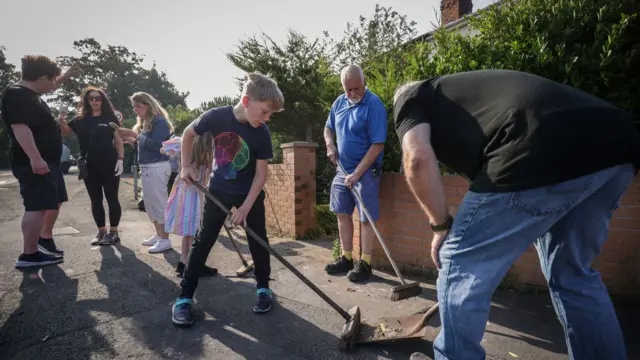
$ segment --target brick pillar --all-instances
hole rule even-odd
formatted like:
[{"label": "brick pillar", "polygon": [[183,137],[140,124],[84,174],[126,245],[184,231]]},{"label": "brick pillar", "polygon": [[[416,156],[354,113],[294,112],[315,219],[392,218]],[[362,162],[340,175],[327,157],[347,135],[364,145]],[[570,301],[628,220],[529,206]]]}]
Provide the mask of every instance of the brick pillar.
[{"label": "brick pillar", "polygon": [[293,142],[280,145],[283,150],[284,161],[288,164],[289,176],[293,179],[290,183],[290,191],[294,194],[291,206],[293,211],[293,234],[288,234],[297,239],[304,237],[309,230],[316,227],[315,211],[316,203],[316,149],[319,144],[312,142]]},{"label": "brick pillar", "polygon": [[441,0],[441,17],[442,25],[445,25],[449,23],[457,20],[461,18],[466,15],[471,14],[473,7],[472,0]]}]

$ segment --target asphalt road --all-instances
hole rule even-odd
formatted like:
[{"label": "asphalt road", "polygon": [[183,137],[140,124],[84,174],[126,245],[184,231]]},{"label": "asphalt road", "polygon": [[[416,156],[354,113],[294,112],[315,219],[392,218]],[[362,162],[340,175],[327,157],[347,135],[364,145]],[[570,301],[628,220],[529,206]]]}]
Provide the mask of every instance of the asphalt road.
[{"label": "asphalt road", "polygon": [[[208,265],[221,269],[219,276],[201,279],[197,293],[197,322],[192,329],[178,329],[171,322],[171,305],[178,294],[178,280],[172,269],[179,256],[177,251],[151,255],[139,242],[153,232],[145,213],[136,210],[132,197],[131,179],[123,179],[120,194],[123,210],[121,225],[122,243],[111,247],[90,246],[89,241],[96,234],[84,185],[71,175],[66,177],[70,201],[63,206],[55,231],[57,244],[65,250],[65,263],[35,271],[18,271],[13,267],[22,247],[20,224],[22,209],[17,184],[11,174],[0,172],[0,324],[0,359],[330,359],[407,359],[414,350],[432,354],[430,341],[437,332],[437,321],[426,339],[390,346],[361,346],[354,354],[346,355],[337,351],[338,337],[344,322],[341,317],[281,264],[272,257],[272,286],[277,297],[273,310],[268,314],[256,315],[251,310],[255,300],[254,280],[236,278],[235,271],[241,265],[227,238],[221,237],[209,256]],[[483,344],[490,359],[567,359],[564,336],[546,295],[517,294],[498,291],[495,297]],[[331,243],[327,241],[295,241],[274,238],[270,241],[281,254],[345,309],[357,304],[362,308],[364,320],[373,324],[378,317],[407,315],[422,311],[435,303],[434,282],[422,282],[423,292],[419,297],[391,303],[388,298],[391,287],[398,284],[393,276],[377,272],[375,278],[367,284],[354,286],[343,278],[328,277],[321,269],[329,257]],[[631,359],[638,358],[638,347],[631,339],[638,339],[637,313],[633,307],[620,315],[629,341]],[[240,238],[242,251],[248,255],[246,240]],[[173,248],[179,250],[179,237],[172,237]]]}]

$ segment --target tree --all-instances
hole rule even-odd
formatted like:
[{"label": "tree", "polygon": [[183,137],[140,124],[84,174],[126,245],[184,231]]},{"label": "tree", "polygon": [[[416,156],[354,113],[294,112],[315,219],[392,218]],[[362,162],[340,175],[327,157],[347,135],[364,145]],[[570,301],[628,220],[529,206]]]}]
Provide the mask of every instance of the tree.
[{"label": "tree", "polygon": [[189,124],[203,113],[211,108],[223,106],[234,105],[239,101],[239,98],[235,98],[228,96],[224,96],[222,97],[214,97],[214,99],[210,101],[201,103],[200,106],[194,109],[189,109],[185,106],[180,105],[176,106],[168,106],[166,109],[170,116],[174,125],[176,134],[182,134],[184,130]]},{"label": "tree", "polygon": [[[607,100],[636,115],[640,114],[640,104],[637,100],[637,95],[640,91],[640,78],[636,75],[640,70],[640,4],[635,0],[622,0],[615,2],[605,2],[598,0],[572,0],[559,2],[551,0],[506,0],[480,11],[476,17],[468,17],[469,25],[479,31],[476,36],[467,36],[441,28],[434,33],[432,41],[408,44],[379,56],[368,68],[369,88],[380,96],[389,108],[392,104],[393,92],[401,83],[464,71],[498,68],[517,70],[540,75],[581,89]],[[391,135],[385,147],[385,168],[398,169],[400,165],[400,147],[396,136]],[[390,121],[390,131],[394,131]]]},{"label": "tree", "polygon": [[[327,115],[327,108],[339,93],[340,89],[330,86],[335,75],[331,68],[335,59],[331,55],[332,46],[327,34],[321,38],[310,39],[299,33],[289,30],[287,39],[283,45],[277,43],[264,33],[260,39],[254,37],[241,41],[234,51],[226,55],[236,67],[246,72],[259,71],[274,77],[285,97],[284,112],[275,114],[272,121],[269,125],[272,131],[283,135],[291,139],[312,141],[322,135],[322,128]],[[239,79],[240,86],[245,79]]]},{"label": "tree", "polygon": [[381,55],[398,48],[417,35],[416,22],[407,20],[407,15],[401,15],[390,7],[386,7],[376,4],[372,18],[368,19],[363,16],[359,16],[359,25],[355,27],[352,23],[348,23],[343,37],[336,45],[335,51],[338,55],[338,65],[342,67],[352,63],[357,63],[364,67],[372,63],[372,61]]},{"label": "tree", "polygon": [[104,47],[94,39],[88,38],[73,42],[74,49],[79,52],[80,56],[61,56],[57,60],[60,65],[66,67],[77,63],[83,71],[81,75],[64,83],[54,97],[54,101],[75,104],[78,96],[84,88],[91,85],[100,87],[105,90],[116,109],[123,113],[126,119],[134,116],[129,98],[134,93],[138,91],[145,91],[152,95],[164,106],[185,106],[185,100],[189,93],[180,93],[168,79],[166,73],[158,71],[155,65],[149,70],[142,67],[143,57],[123,46],[116,46],[108,45]]},{"label": "tree", "polygon": [[[4,52],[6,49],[4,46],[0,46],[0,92],[4,90],[9,84],[15,81],[19,78],[19,73],[15,71],[15,65],[8,63]],[[0,112],[0,151],[3,151],[0,155],[0,168],[5,168],[9,166],[9,163],[5,153],[9,146],[9,137],[2,119],[2,115]]]}]

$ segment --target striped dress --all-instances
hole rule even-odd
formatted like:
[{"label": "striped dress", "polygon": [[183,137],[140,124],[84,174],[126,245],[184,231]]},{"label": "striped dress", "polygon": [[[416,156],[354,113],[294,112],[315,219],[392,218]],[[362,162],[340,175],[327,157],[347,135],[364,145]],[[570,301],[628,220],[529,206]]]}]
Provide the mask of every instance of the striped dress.
[{"label": "striped dress", "polygon": [[[167,207],[165,213],[165,232],[182,236],[194,236],[200,224],[202,210],[204,203],[204,195],[193,185],[187,183],[178,175],[169,196]],[[206,188],[208,182],[211,170],[209,166],[201,166],[199,170],[199,183]]]}]

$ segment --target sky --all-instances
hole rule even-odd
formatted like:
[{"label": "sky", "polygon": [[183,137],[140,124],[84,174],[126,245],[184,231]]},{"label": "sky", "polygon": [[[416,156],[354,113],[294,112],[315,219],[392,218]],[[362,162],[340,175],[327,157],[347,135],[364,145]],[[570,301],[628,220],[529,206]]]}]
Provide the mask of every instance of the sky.
[{"label": "sky", "polygon": [[[235,78],[242,76],[242,72],[233,66],[226,56],[242,40],[263,32],[281,44],[286,38],[287,29],[292,29],[312,38],[321,36],[325,30],[334,38],[341,38],[348,22],[357,23],[360,15],[369,18],[373,15],[376,3],[392,9],[416,22],[419,34],[433,30],[433,25],[439,12],[440,0],[361,0],[353,1],[333,0],[311,1],[257,0],[231,1],[193,0],[118,0],[96,1],[60,0],[2,0],[4,13],[0,22],[0,46],[6,46],[7,61],[19,68],[20,58],[27,54],[40,54],[52,57],[78,54],[73,48],[73,41],[91,37],[103,45],[121,45],[145,57],[144,67],[150,67],[155,62],[158,69],[164,71],[180,92],[191,92],[186,104],[191,108],[216,96],[235,95],[237,91]],[[490,4],[494,0],[475,0],[474,11]]]}]

